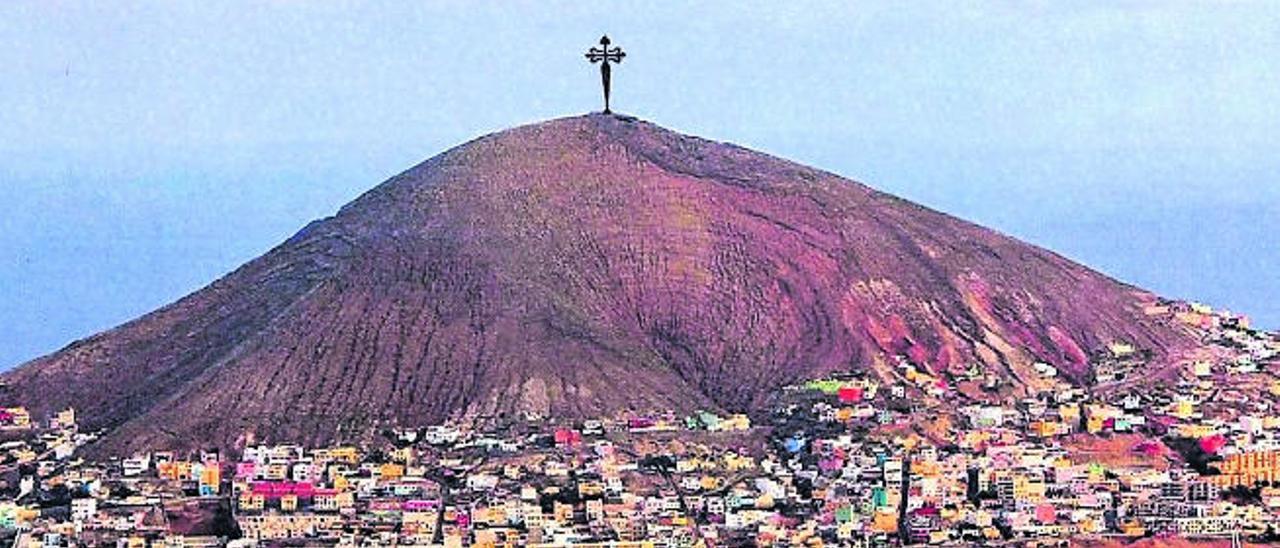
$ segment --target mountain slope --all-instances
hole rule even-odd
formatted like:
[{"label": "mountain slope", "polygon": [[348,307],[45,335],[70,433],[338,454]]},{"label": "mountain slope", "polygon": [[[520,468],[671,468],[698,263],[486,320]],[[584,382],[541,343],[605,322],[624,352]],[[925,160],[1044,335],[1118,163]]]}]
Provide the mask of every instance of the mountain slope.
[{"label": "mountain slope", "polygon": [[1187,334],[1142,313],[1155,297],[1043,250],[842,178],[735,146],[696,139],[622,116],[592,115],[550,121],[489,135],[439,155],[391,179],[210,286],[149,315],[32,362],[6,375],[10,397],[42,414],[73,404],[92,426],[111,428],[104,445],[116,452],[151,446],[234,445],[245,431],[262,439],[318,442],[362,437],[376,424],[411,424],[521,412],[577,417],[633,410],[712,408],[749,411],[762,407],[773,390],[797,379],[857,368],[890,377],[889,356],[901,355],[940,375],[975,364],[1010,381],[1010,395],[1036,383],[1030,362],[1050,361],[1076,382],[1089,379],[1085,354],[1113,340],[1130,341],[1166,359],[1192,341]]}]

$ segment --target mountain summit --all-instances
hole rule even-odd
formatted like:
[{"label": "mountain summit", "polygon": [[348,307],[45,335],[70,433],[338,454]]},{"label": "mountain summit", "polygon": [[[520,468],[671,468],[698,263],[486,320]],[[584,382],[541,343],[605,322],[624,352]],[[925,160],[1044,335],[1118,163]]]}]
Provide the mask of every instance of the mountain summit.
[{"label": "mountain summit", "polygon": [[117,453],[147,447],[234,446],[246,432],[267,441],[321,442],[362,438],[380,426],[530,413],[561,417],[592,417],[632,411],[709,409],[758,412],[779,387],[803,379],[853,370],[890,380],[899,374],[901,359],[952,384],[967,397],[983,397],[966,385],[973,369],[1003,380],[1000,395],[1019,396],[1040,382],[1032,363],[1048,362],[1077,384],[1091,381],[1087,355],[1120,340],[1168,358],[1193,341],[1187,333],[1143,312],[1157,298],[1049,252],[837,176],[733,145],[682,135],[633,118],[598,114],[549,121],[492,134],[445,152],[385,182],[225,277],[162,309],[6,373],[9,397],[40,416],[73,405],[90,428],[107,428],[104,446]]}]

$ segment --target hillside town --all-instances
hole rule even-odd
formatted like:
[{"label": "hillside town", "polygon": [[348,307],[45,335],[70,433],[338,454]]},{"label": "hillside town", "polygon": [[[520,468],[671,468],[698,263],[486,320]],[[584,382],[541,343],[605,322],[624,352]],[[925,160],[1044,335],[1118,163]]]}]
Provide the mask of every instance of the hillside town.
[{"label": "hillside town", "polygon": [[81,431],[75,409],[38,419],[21,408],[0,409],[0,541],[22,547],[105,546],[635,546],[822,546],[1028,544],[1080,537],[1119,542],[1171,537],[1259,542],[1280,541],[1280,336],[1250,328],[1246,318],[1191,303],[1169,302],[1151,310],[1200,333],[1204,346],[1168,370],[1153,369],[1143,348],[1117,340],[1090,354],[1092,378],[1080,388],[1047,363],[1033,364],[1034,378],[1015,391],[1005,380],[976,373],[930,372],[905,356],[877,368],[798,383],[780,393],[768,417],[706,411],[684,416],[662,411],[564,423],[535,415],[502,425],[448,424],[388,428],[376,444],[311,447],[272,443],[248,445],[234,455],[210,449],[190,454],[156,451],[101,462],[84,457],[96,434]]}]

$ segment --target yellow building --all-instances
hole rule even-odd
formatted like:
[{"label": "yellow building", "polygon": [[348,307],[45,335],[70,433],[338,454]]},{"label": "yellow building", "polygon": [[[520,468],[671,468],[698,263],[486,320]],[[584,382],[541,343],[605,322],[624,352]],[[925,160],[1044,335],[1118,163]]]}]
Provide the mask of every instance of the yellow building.
[{"label": "yellow building", "polygon": [[488,506],[485,513],[489,524],[498,525],[506,524],[509,518],[508,513],[505,507],[501,505]]},{"label": "yellow building", "polygon": [[764,493],[757,497],[754,504],[756,509],[772,509],[775,503],[774,497],[767,493]]},{"label": "yellow building", "polygon": [[1080,420],[1081,412],[1080,408],[1078,404],[1066,404],[1059,407],[1058,410],[1059,416],[1062,421],[1068,424],[1076,424]]},{"label": "yellow building", "polygon": [[68,408],[56,414],[55,418],[58,427],[67,428],[76,424],[76,413],[74,408]]},{"label": "yellow building", "polygon": [[1120,524],[1121,533],[1132,538],[1142,537],[1146,535],[1146,529],[1139,521],[1133,520]]},{"label": "yellow building", "polygon": [[350,464],[358,464],[360,460],[360,456],[359,452],[355,447],[347,446],[341,446],[328,449],[327,451],[329,460],[344,462]]},{"label": "yellow building", "polygon": [[1105,532],[1105,523],[1099,520],[1096,520],[1092,518],[1085,518],[1078,522],[1078,529],[1081,534],[1099,534]]},{"label": "yellow building", "polygon": [[3,410],[10,415],[10,424],[15,427],[29,427],[31,423],[30,415],[25,407],[10,407]]},{"label": "yellow building", "polygon": [[744,414],[733,414],[720,422],[720,430],[729,431],[733,431],[746,430],[751,428],[751,420]]},{"label": "yellow building", "polygon": [[239,508],[244,511],[260,511],[264,509],[265,505],[265,497],[259,494],[254,494],[248,490],[240,493],[238,500]]},{"label": "yellow building", "polygon": [[1039,437],[1053,437],[1065,431],[1064,425],[1060,422],[1054,421],[1037,420],[1030,423],[1029,427],[1032,433]]},{"label": "yellow building", "polygon": [[283,464],[268,464],[262,469],[264,470],[262,474],[263,479],[276,481],[285,480],[288,476],[288,467]]},{"label": "yellow building", "polygon": [[874,513],[871,525],[872,531],[878,533],[896,533],[898,529],[898,520],[896,511],[889,509],[878,510]]},{"label": "yellow building", "polygon": [[41,510],[37,507],[18,507],[15,512],[15,524],[22,526],[26,526],[40,518]]},{"label": "yellow building", "polygon": [[1170,414],[1175,417],[1184,420],[1189,419],[1194,415],[1196,406],[1189,398],[1178,398],[1173,404]]},{"label": "yellow building", "polygon": [[340,509],[344,509],[353,508],[355,504],[355,500],[354,493],[347,491],[338,493],[335,497],[335,504]]},{"label": "yellow building", "polygon": [[701,467],[701,460],[695,457],[690,458],[685,458],[679,459],[676,463],[676,473],[688,473],[696,470]]},{"label": "yellow building", "polygon": [[940,465],[935,461],[918,461],[912,464],[911,472],[924,477],[937,477],[940,473]]},{"label": "yellow building", "polygon": [[1086,421],[1086,431],[1091,434],[1096,434],[1100,432],[1104,429],[1105,421],[1103,417],[1096,415],[1089,415]]},{"label": "yellow building", "polygon": [[201,485],[210,486],[216,489],[221,484],[221,469],[217,466],[206,466],[202,469],[199,480]]},{"label": "yellow building", "polygon": [[574,514],[572,505],[556,501],[553,507],[553,518],[557,523],[566,524],[572,523]]},{"label": "yellow building", "polygon": [[404,466],[399,464],[391,463],[384,463],[379,468],[379,477],[383,480],[395,480],[404,476]]},{"label": "yellow building", "polygon": [[1202,438],[1217,433],[1215,427],[1211,425],[1199,423],[1190,423],[1178,425],[1177,430],[1178,434],[1183,437],[1196,438]]},{"label": "yellow building", "polygon": [[404,513],[402,517],[402,527],[407,531],[429,538],[434,535],[437,527],[437,514],[433,511],[410,511]]},{"label": "yellow building", "polygon": [[157,476],[161,479],[176,481],[179,479],[176,463],[172,462],[161,462],[156,464]]},{"label": "yellow building", "polygon": [[578,492],[580,497],[587,498],[594,497],[602,495],[604,491],[604,487],[602,483],[593,481],[583,481],[578,483]]},{"label": "yellow building", "polygon": [[181,481],[189,481],[192,477],[192,463],[188,461],[175,461],[170,464],[173,464],[173,471],[174,479]]},{"label": "yellow building", "polygon": [[1013,492],[1015,499],[1036,502],[1043,500],[1046,492],[1046,485],[1043,481],[1030,478],[1026,476],[1019,475],[1014,477],[1013,486]]},{"label": "yellow building", "polygon": [[748,469],[755,467],[755,461],[753,457],[730,452],[724,456],[725,466],[728,470],[733,471]]}]

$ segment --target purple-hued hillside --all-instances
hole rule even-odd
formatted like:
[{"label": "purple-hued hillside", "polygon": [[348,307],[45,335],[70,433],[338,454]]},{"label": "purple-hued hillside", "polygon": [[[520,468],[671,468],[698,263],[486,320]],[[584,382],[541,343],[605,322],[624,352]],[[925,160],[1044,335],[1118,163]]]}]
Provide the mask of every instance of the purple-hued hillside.
[{"label": "purple-hued hillside", "polygon": [[222,279],[162,309],[6,373],[9,398],[41,415],[73,405],[89,427],[108,428],[103,446],[116,453],[148,447],[234,446],[246,431],[260,440],[320,442],[364,438],[378,426],[533,412],[548,416],[589,417],[632,411],[714,409],[755,412],[780,385],[849,369],[892,377],[896,355],[945,380],[976,365],[1007,380],[1010,395],[1035,382],[1032,362],[1049,362],[1077,383],[1089,381],[1087,354],[1122,339],[1167,359],[1194,341],[1189,334],[1143,312],[1156,296],[1030,245],[834,175],[732,145],[707,141],[620,116],[590,115],[554,120],[489,135],[443,153],[387,181]]}]

